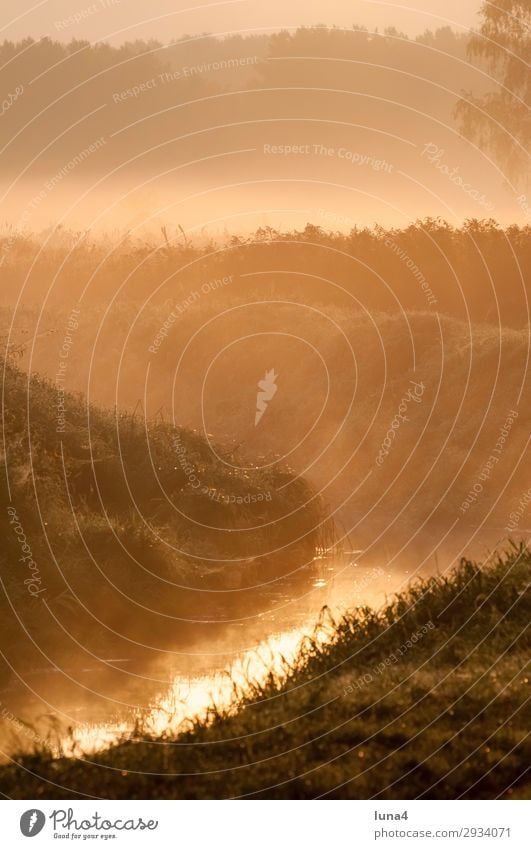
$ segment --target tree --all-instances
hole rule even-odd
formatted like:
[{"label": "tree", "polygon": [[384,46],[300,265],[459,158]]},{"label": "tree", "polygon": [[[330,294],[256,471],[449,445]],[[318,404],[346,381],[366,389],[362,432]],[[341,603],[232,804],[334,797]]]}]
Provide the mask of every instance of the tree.
[{"label": "tree", "polygon": [[484,148],[491,150],[508,174],[514,177],[525,174],[529,164],[527,150],[531,137],[531,79],[529,71],[529,58],[531,54],[531,0],[485,0],[481,10],[482,23],[478,32],[471,38],[468,49],[469,58],[482,60],[497,82],[496,89],[480,97],[475,97],[468,91],[458,105],[457,112],[463,133]]}]

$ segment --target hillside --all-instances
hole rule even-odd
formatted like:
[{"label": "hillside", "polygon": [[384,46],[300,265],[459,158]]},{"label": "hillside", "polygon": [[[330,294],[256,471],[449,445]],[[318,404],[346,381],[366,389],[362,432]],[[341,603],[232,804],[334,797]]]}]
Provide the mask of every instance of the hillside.
[{"label": "hillside", "polygon": [[[478,55],[472,63],[467,55],[468,35],[443,28],[412,38],[394,29],[371,33],[356,25],[346,30],[316,26],[285,32],[186,37],[167,43],[137,40],[117,46],[69,38],[69,32],[58,33],[61,41],[48,39],[0,42],[0,80],[8,106],[2,117],[6,143],[2,151],[4,174],[13,179],[2,204],[4,218],[23,231],[55,227],[58,221],[77,230],[158,233],[160,224],[182,225],[189,239],[204,230],[248,232],[259,227],[288,221],[288,227],[337,221],[398,226],[423,214],[451,216],[452,223],[492,214],[505,223],[523,221],[519,187],[502,183],[496,161],[462,135],[455,110],[465,91],[480,99],[499,82]],[[460,181],[447,179],[447,172],[458,174]]]},{"label": "hillside", "polygon": [[[349,531],[354,547],[391,558],[400,557],[406,570],[420,553],[430,560],[436,550],[449,562],[466,552],[476,557],[506,537],[509,519],[529,487],[524,471],[528,432],[523,400],[530,390],[526,368],[529,353],[529,228],[501,228],[493,222],[470,221],[462,229],[428,219],[401,230],[352,230],[349,234],[331,233],[310,224],[303,232],[264,231],[218,244],[103,242],[87,238],[72,242],[59,230],[47,244],[19,239],[3,269],[7,289],[26,285],[26,297],[49,298],[46,309],[3,310],[4,328],[13,320],[10,344],[23,346],[22,367],[55,378],[63,346],[68,346],[63,385],[103,404],[131,411],[144,405],[150,417],[163,415],[199,432],[208,431],[244,467],[249,457],[268,463],[282,458],[320,493],[326,510]],[[258,428],[254,424],[257,383],[271,367],[279,375],[274,402]],[[426,285],[437,300],[428,302]]]}]

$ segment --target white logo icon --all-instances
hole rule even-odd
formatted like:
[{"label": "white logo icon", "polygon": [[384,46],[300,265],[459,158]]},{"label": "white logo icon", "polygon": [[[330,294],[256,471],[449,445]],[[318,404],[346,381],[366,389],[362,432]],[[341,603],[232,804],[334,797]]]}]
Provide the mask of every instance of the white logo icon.
[{"label": "white logo icon", "polygon": [[258,382],[258,388],[255,421],[255,425],[256,427],[266,410],[269,401],[271,401],[277,391],[276,380],[278,376],[272,368],[270,371],[267,371],[264,378]]}]

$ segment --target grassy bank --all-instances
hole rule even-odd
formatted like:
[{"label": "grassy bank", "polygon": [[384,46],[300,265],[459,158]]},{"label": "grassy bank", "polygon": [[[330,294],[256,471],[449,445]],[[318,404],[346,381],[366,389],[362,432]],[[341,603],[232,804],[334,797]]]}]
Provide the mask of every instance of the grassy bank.
[{"label": "grassy bank", "polygon": [[257,798],[416,798],[523,798],[531,788],[528,770],[531,754],[526,737],[525,710],[529,687],[526,666],[530,643],[528,620],[531,555],[523,546],[516,547],[481,567],[464,559],[451,574],[418,581],[379,612],[360,607],[335,623],[322,614],[330,636],[323,645],[308,639],[295,663],[282,680],[272,679],[240,695],[236,710],[212,713],[208,722],[197,722],[175,739],[136,736],[90,759],[53,759],[43,750],[0,769],[0,789],[6,796],[20,798],[219,798],[244,796]]}]

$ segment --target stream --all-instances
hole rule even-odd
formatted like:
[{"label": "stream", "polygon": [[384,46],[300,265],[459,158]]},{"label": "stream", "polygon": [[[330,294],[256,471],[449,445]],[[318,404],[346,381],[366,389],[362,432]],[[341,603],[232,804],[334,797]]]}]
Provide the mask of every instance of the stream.
[{"label": "stream", "polygon": [[[351,557],[333,561],[317,555],[316,560],[322,560],[310,591],[300,597],[279,599],[276,605],[258,614],[251,622],[229,624],[217,641],[161,653],[157,659],[141,657],[96,658],[88,665],[65,665],[50,669],[16,670],[16,676],[0,694],[0,756],[4,761],[16,751],[31,751],[45,743],[57,755],[75,756],[92,755],[134,732],[137,727],[150,734],[176,733],[189,727],[191,719],[206,718],[213,704],[219,709],[230,708],[236,689],[243,690],[248,682],[263,682],[271,673],[281,678],[286,665],[296,658],[302,640],[310,635],[321,642],[327,639],[327,625],[316,630],[320,611],[326,605],[336,620],[347,610],[360,605],[381,606],[385,598],[401,588],[410,575],[373,565],[364,565]],[[345,552],[355,556],[360,552]]]}]

